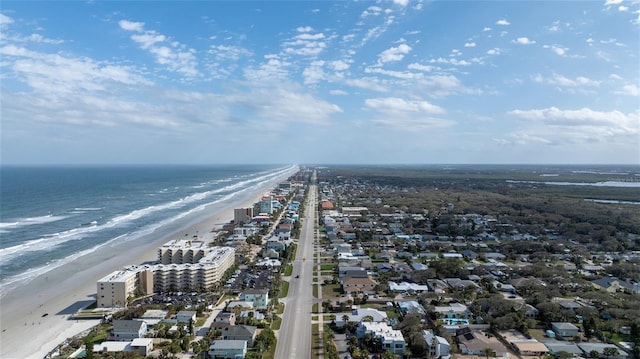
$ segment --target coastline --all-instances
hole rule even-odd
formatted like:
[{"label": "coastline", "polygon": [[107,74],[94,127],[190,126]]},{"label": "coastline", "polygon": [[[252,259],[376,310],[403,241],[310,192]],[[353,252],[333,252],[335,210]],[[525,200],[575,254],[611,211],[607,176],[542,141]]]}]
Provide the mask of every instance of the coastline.
[{"label": "coastline", "polygon": [[233,219],[233,209],[252,206],[266,192],[279,182],[287,178],[292,174],[285,174],[255,188],[250,189],[225,203],[213,205],[191,222],[179,228],[169,225],[157,229],[152,233],[139,239],[136,243],[128,242],[106,247],[57,268],[6,294],[0,302],[0,357],[9,359],[42,358],[68,338],[78,334],[98,324],[100,320],[69,320],[71,315],[95,301],[96,282],[109,273],[125,266],[156,260],[156,251],[157,247],[176,237],[181,237],[186,233],[196,233],[205,234]]}]

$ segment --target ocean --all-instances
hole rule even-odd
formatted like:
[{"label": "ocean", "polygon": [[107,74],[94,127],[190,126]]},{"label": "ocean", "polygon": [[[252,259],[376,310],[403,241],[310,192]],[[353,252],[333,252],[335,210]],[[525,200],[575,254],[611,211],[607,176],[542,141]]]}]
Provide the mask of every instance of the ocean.
[{"label": "ocean", "polygon": [[280,177],[292,175],[298,170],[297,166],[242,165],[220,166],[111,166],[41,167],[3,166],[0,170],[0,297],[22,283],[102,247],[142,238],[161,226],[178,229],[203,218],[212,206],[224,207],[225,202],[231,201],[239,195]]}]

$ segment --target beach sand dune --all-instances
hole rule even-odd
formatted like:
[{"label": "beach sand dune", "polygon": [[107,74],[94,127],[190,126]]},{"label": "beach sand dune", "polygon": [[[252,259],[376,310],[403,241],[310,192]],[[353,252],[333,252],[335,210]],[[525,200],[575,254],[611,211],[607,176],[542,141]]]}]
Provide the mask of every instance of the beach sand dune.
[{"label": "beach sand dune", "polygon": [[197,233],[203,236],[233,219],[233,208],[251,207],[261,196],[278,182],[287,178],[284,176],[262,186],[240,194],[223,205],[207,209],[201,218],[207,218],[177,229],[161,228],[135,242],[128,242],[106,247],[55,269],[8,293],[0,301],[0,358],[7,359],[42,358],[66,339],[89,329],[100,322],[97,320],[72,320],[71,315],[95,301],[96,285],[97,280],[112,272],[125,266],[156,260],[156,248],[169,240],[182,237],[186,233]]}]

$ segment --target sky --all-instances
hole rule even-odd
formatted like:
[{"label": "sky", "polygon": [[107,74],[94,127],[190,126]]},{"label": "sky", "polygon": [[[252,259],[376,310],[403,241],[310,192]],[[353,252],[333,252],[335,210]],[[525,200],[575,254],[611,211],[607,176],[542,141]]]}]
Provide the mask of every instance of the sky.
[{"label": "sky", "polygon": [[368,1],[5,1],[0,9],[0,159],[2,164],[201,164],[217,163],[382,164],[446,163],[451,164],[640,164],[640,0],[564,1],[434,1],[414,0]]}]

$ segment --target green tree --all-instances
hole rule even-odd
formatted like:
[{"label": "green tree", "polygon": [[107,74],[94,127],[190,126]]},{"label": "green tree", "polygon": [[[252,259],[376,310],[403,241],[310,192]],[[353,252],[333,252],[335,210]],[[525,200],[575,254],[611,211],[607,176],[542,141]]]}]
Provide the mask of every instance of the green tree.
[{"label": "green tree", "polygon": [[603,352],[604,356],[609,359],[615,357],[619,355],[619,352],[617,348],[613,347],[608,347],[603,350]]},{"label": "green tree", "polygon": [[483,351],[486,357],[486,359],[489,359],[490,356],[494,356],[494,352],[493,349],[486,347]]}]

